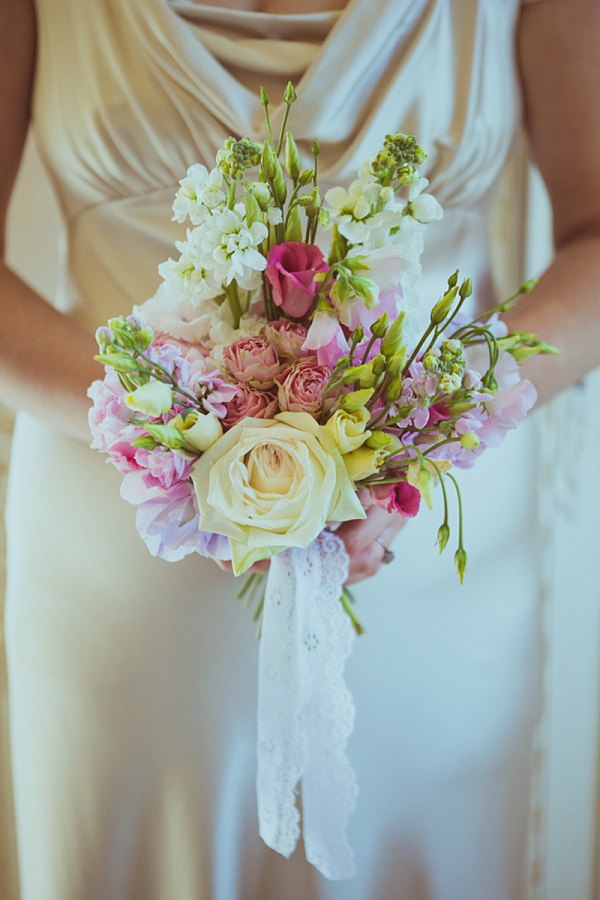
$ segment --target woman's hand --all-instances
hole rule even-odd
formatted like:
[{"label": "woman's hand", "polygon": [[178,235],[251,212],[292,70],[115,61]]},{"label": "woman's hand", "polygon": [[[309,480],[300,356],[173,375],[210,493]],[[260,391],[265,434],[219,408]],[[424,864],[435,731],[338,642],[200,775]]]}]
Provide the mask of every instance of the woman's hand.
[{"label": "woman's hand", "polygon": [[408,520],[397,513],[389,513],[377,506],[370,506],[367,510],[367,517],[363,520],[356,520],[344,523],[334,533],[343,540],[350,559],[349,573],[346,585],[352,585],[376,574],[383,563],[386,551],[398,533]]},{"label": "woman's hand", "polygon": [[[374,506],[369,506],[366,519],[343,523],[334,533],[343,540],[350,559],[349,573],[346,584],[350,585],[361,581],[377,573],[383,562],[386,550],[407,520],[397,513],[388,513],[384,510]],[[267,572],[271,561],[265,559],[256,563],[248,569],[246,573]],[[213,560],[222,571],[232,572],[232,562],[221,560]]]}]

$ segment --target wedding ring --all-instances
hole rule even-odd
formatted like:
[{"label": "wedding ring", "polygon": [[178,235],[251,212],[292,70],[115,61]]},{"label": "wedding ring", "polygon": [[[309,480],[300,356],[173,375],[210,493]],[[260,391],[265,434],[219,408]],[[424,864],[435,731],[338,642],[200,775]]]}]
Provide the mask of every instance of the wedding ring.
[{"label": "wedding ring", "polygon": [[392,562],[395,556],[395,554],[388,548],[384,544],[381,538],[378,537],[374,540],[380,544],[384,551],[382,561],[383,564],[388,564]]}]

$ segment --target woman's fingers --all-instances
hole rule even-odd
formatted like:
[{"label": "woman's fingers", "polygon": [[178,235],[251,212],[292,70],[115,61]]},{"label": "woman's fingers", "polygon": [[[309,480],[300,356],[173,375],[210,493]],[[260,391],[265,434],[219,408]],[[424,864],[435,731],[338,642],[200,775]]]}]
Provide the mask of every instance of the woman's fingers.
[{"label": "woman's fingers", "polygon": [[351,585],[375,574],[382,565],[386,547],[388,548],[398,532],[406,524],[406,519],[395,513],[390,514],[377,507],[372,507],[367,511],[367,519],[343,524],[336,532],[344,541],[350,560],[349,573],[346,584]]}]

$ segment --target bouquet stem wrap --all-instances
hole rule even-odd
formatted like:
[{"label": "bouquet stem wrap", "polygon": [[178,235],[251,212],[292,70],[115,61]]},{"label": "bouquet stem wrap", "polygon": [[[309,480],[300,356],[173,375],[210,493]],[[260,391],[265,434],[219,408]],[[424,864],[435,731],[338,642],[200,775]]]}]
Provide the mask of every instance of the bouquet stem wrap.
[{"label": "bouquet stem wrap", "polygon": [[346,834],[347,822],[356,802],[357,780],[346,754],[346,745],[354,723],[354,703],[343,677],[344,664],[352,649],[354,630],[339,600],[350,562],[340,539],[326,530],[305,549],[292,548],[272,557],[267,583],[259,651],[258,698],[257,792],[260,835],[267,845],[289,858],[300,835],[300,813],[296,806],[296,787],[301,780],[303,835],[306,857],[325,877],[334,880],[351,878],[356,870]]}]

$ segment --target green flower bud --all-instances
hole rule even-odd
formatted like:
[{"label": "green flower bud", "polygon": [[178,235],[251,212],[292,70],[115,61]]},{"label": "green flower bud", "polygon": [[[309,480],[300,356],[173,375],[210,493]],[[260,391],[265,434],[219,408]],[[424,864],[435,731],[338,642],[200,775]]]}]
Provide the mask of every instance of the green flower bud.
[{"label": "green flower bud", "polygon": [[364,386],[371,387],[372,385],[372,371],[369,364],[362,364],[364,365],[349,366],[345,371],[341,383],[347,385],[360,380],[364,377],[371,378],[371,384]]},{"label": "green flower bud", "polygon": [[378,304],[379,297],[379,290],[376,284],[370,279],[361,276],[351,275],[349,278],[349,283],[354,292],[364,301],[366,308],[371,309]]},{"label": "green flower bud", "polygon": [[332,236],[328,261],[330,266],[341,261],[345,258],[347,251],[347,241],[339,231],[337,225],[334,225],[332,232]]},{"label": "green flower bud", "polygon": [[451,312],[457,293],[456,284],[453,287],[449,289],[435,305],[432,310],[430,316],[431,323],[434,325],[439,325],[443,323]]},{"label": "green flower bud", "polygon": [[157,443],[172,450],[186,449],[190,449],[187,444],[181,431],[175,427],[150,423],[144,423],[144,428]]},{"label": "green flower bud", "polygon": [[157,443],[152,437],[149,436],[145,437],[139,438],[132,442],[131,446],[137,449],[143,449],[153,451],[158,445]]},{"label": "green flower bud", "polygon": [[285,202],[287,191],[286,183],[282,167],[275,155],[275,172],[273,180],[276,201],[281,205]]},{"label": "green flower bud", "polygon": [[351,342],[355,345],[360,344],[364,338],[364,329],[360,323],[354,330],[351,335]]},{"label": "green flower bud", "polygon": [[389,316],[387,312],[384,312],[370,327],[371,334],[376,338],[383,338],[388,328],[389,324]]},{"label": "green flower bud", "polygon": [[402,392],[402,379],[399,377],[395,377],[390,383],[386,391],[386,400],[391,403],[395,402],[401,396]]},{"label": "green flower bud", "polygon": [[388,358],[390,358],[399,352],[402,345],[405,314],[403,311],[392,323],[388,329],[382,341],[381,352]]},{"label": "green flower bud", "polygon": [[143,326],[140,330],[138,334],[138,343],[142,351],[146,350],[150,345],[154,339],[154,333],[153,329],[149,326]]},{"label": "green flower bud", "polygon": [[263,214],[260,206],[256,198],[253,193],[246,193],[245,198],[245,216],[248,227],[250,227],[257,222],[263,223]]},{"label": "green flower bud", "polygon": [[465,583],[464,582],[464,578],[467,566],[468,557],[465,550],[461,547],[455,552],[454,560],[457,570],[461,584]]},{"label": "green flower bud", "polygon": [[372,396],[374,392],[373,388],[364,389],[356,391],[346,394],[341,398],[340,405],[343,410],[347,412],[356,412],[365,406],[365,405]]},{"label": "green flower bud", "polygon": [[390,376],[394,378],[401,374],[406,363],[407,352],[406,347],[401,347],[399,351],[392,356],[387,363],[387,371]]},{"label": "green flower bud", "polygon": [[285,138],[285,142],[284,159],[285,167],[289,175],[293,179],[297,179],[300,174],[301,164],[299,155],[296,143],[291,132],[287,131]]},{"label": "green flower bud", "polygon": [[289,104],[293,103],[297,98],[297,96],[293,85],[291,81],[288,81],[284,94],[284,103]]},{"label": "green flower bud", "polygon": [[275,153],[269,140],[266,140],[263,145],[261,157],[261,166],[260,170],[262,175],[266,181],[275,177],[275,168],[276,158]]},{"label": "green flower bud", "polygon": [[98,354],[94,356],[94,360],[106,366],[111,366],[117,373],[129,373],[137,371],[140,367],[136,360],[126,354],[116,352],[112,353],[107,352],[103,354]]},{"label": "green flower bud", "polygon": [[449,277],[448,282],[448,289],[451,289],[457,286],[458,280],[458,270],[456,270],[454,274]]},{"label": "green flower bud", "polygon": [[314,138],[311,144],[311,152],[314,156],[318,156],[320,152],[320,149],[319,144],[316,138]]},{"label": "green flower bud", "polygon": [[446,547],[450,536],[450,531],[449,527],[445,522],[440,527],[438,531],[438,538],[437,542],[439,549],[440,555]]},{"label": "green flower bud", "polygon": [[459,295],[461,299],[465,299],[469,297],[472,293],[472,282],[470,278],[467,278],[462,284],[460,288]]},{"label": "green flower bud", "polygon": [[386,359],[383,354],[379,354],[371,361],[372,371],[376,378],[380,377],[386,370]]},{"label": "green flower bud", "polygon": [[300,209],[297,205],[294,205],[289,212],[285,228],[285,241],[291,241],[301,243],[303,240],[303,236],[302,221]]},{"label": "green flower bud", "polygon": [[262,86],[260,88],[260,100],[261,104],[266,108],[269,104],[268,94],[267,96],[266,92]]},{"label": "green flower bud", "polygon": [[299,174],[298,179],[298,184],[301,186],[305,186],[311,182],[314,174],[312,169],[305,169]]}]

